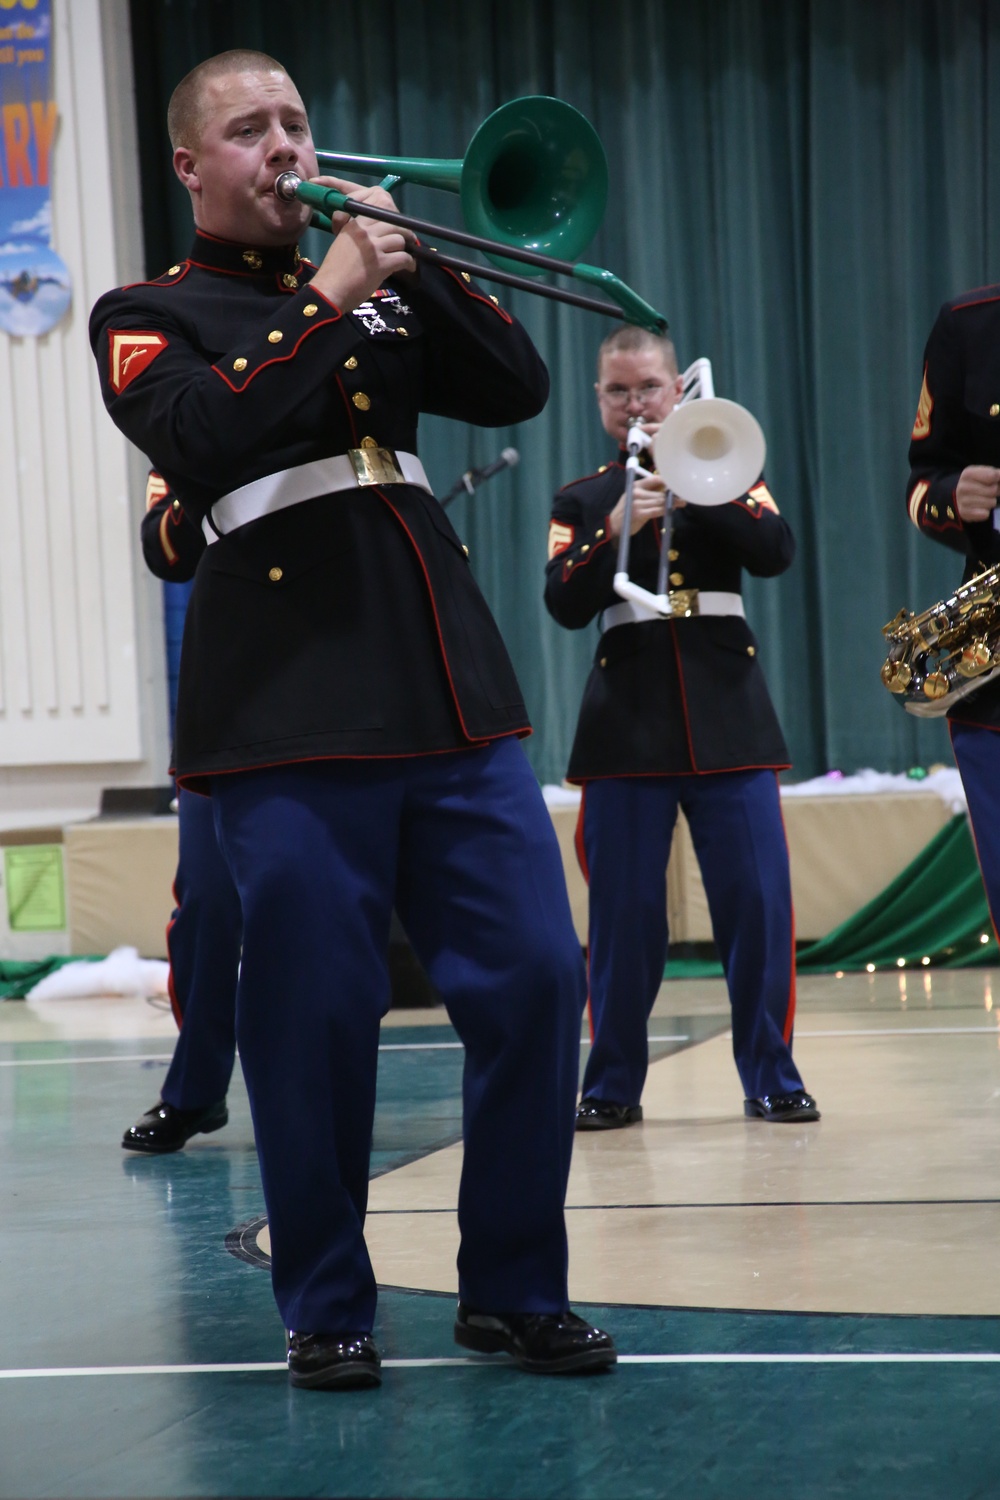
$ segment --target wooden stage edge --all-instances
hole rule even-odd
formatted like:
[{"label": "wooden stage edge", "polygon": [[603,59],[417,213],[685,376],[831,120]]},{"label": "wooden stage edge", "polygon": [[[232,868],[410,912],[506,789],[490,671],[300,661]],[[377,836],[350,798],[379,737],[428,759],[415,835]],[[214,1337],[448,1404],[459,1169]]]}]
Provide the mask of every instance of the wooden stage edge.
[{"label": "wooden stage edge", "polygon": [[[177,856],[178,823],[175,815],[157,817],[101,818],[16,831],[17,842],[45,844],[61,839],[65,872],[66,926],[62,934],[36,932],[29,938],[0,930],[0,957],[35,956],[47,951],[98,955],[127,944],[146,957],[165,957],[165,931],[173,905],[172,886]],[[782,804],[790,851],[797,936],[801,939],[820,939],[874,897],[917,856],[953,815],[946,802],[934,792],[918,791],[783,797]],[[706,942],[712,940],[707,905],[687,825],[681,817],[675,837],[668,873],[666,896],[670,933],[673,942]],[[575,926],[582,943],[586,941],[587,889],[577,863],[574,840],[578,809],[571,804],[549,806],[562,855]],[[0,845],[9,838],[0,830]]]}]

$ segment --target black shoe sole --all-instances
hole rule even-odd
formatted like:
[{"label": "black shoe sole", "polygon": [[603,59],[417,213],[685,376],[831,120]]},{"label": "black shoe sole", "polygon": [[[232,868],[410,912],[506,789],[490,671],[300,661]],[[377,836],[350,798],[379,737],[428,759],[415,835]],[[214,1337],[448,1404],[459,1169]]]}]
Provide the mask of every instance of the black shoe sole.
[{"label": "black shoe sole", "polygon": [[472,1328],[465,1324],[455,1323],[454,1336],[456,1344],[479,1353],[505,1353],[510,1355],[521,1369],[529,1373],[550,1374],[595,1373],[612,1367],[618,1362],[615,1350],[588,1349],[553,1360],[535,1360],[517,1351],[503,1335],[489,1330]]},{"label": "black shoe sole", "polygon": [[643,1118],[642,1105],[633,1107],[633,1112],[627,1117],[609,1117],[596,1114],[577,1114],[575,1122],[575,1129],[581,1131],[597,1131],[629,1128],[642,1122]]},{"label": "black shoe sole", "polygon": [[175,1143],[161,1144],[140,1141],[123,1137],[121,1148],[145,1154],[170,1154],[180,1150],[194,1135],[211,1133],[225,1127],[228,1123],[229,1117],[227,1112],[224,1117],[205,1124]]},{"label": "black shoe sole", "polygon": [[754,1109],[745,1103],[744,1110],[745,1117],[749,1119],[761,1120],[766,1123],[789,1123],[818,1121],[821,1117],[820,1111],[816,1109],[808,1109],[784,1113],[767,1113]]},{"label": "black shoe sole", "polygon": [[289,1383],[297,1388],[318,1390],[376,1388],[381,1385],[382,1379],[380,1370],[369,1367],[343,1364],[307,1373],[302,1373],[289,1369]]}]

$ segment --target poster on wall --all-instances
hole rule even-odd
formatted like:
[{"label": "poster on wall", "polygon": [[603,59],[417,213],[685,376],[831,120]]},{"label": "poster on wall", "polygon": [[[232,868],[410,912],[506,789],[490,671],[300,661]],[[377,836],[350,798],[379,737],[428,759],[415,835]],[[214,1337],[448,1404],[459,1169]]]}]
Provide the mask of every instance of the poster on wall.
[{"label": "poster on wall", "polygon": [[72,293],[69,269],[52,248],[52,226],[50,172],[58,115],[53,93],[51,58],[53,0],[0,0],[0,328],[13,335],[36,336],[49,331],[67,312]]}]

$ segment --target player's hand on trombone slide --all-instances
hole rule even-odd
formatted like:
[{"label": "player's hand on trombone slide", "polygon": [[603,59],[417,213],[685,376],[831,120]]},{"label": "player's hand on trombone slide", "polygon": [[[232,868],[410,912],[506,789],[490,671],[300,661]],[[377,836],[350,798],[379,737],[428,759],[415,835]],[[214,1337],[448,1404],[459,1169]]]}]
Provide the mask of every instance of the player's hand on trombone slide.
[{"label": "player's hand on trombone slide", "polygon": [[[344,311],[350,311],[364,301],[390,276],[416,271],[416,263],[408,248],[414,241],[413,232],[372,218],[337,212],[333,215],[334,239],[310,285]],[[322,176],[312,180],[325,187],[331,187],[358,200],[395,211],[397,207],[390,194],[380,187],[364,187],[344,179]]]}]

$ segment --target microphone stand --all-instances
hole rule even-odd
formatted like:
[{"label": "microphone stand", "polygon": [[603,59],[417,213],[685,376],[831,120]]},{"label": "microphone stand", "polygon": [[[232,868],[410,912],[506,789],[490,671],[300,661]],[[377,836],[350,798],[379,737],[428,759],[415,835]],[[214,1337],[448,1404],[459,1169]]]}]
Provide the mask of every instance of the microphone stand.
[{"label": "microphone stand", "polygon": [[519,461],[519,454],[513,448],[506,448],[494,465],[487,466],[485,470],[473,468],[466,470],[444,496],[439,498],[440,505],[445,509],[454,499],[463,494],[473,495],[477,488],[505,469],[514,467]]},{"label": "microphone stand", "polygon": [[474,494],[475,486],[472,481],[473,469],[464,472],[446,494],[438,499],[443,509],[448,507],[458,496],[465,494]]}]

